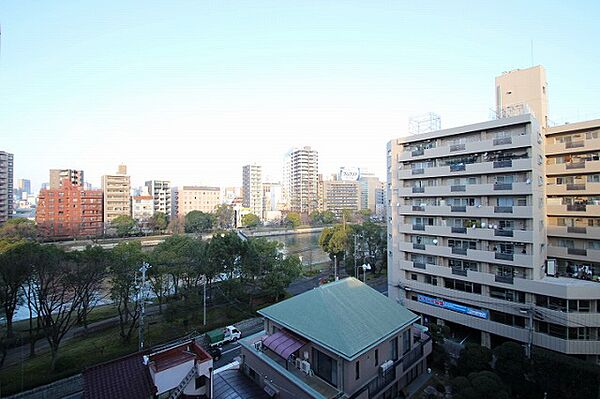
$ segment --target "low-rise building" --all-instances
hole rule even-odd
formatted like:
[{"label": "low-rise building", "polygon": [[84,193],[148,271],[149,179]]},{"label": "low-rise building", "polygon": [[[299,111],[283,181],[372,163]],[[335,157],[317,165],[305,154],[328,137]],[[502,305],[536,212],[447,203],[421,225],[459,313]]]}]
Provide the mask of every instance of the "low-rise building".
[{"label": "low-rise building", "polygon": [[139,221],[146,221],[151,218],[154,214],[155,206],[154,197],[151,195],[140,195],[138,196],[132,196],[131,200],[132,218]]},{"label": "low-rise building", "polygon": [[427,370],[426,359],[432,348],[431,338],[417,323],[419,317],[394,301],[354,278],[348,278],[319,287],[258,311],[265,319],[263,331],[241,340],[242,371],[268,392],[272,396],[284,399],[299,398],[398,398],[406,387]]},{"label": "low-rise building", "polygon": [[323,180],[323,210],[333,212],[336,217],[340,218],[344,210],[357,211],[361,209],[360,183],[358,181],[344,180]]},{"label": "low-rise building", "polygon": [[174,188],[173,193],[177,203],[177,207],[176,208],[178,216],[183,216],[192,211],[196,210],[208,213],[214,212],[217,207],[221,204],[221,191],[219,187],[195,186],[184,186],[180,188]]},{"label": "low-rise building", "polygon": [[84,387],[83,398],[88,399],[113,399],[118,398],[137,399],[160,398],[208,398],[212,398],[213,359],[199,344],[192,340],[162,350],[138,352],[134,354],[86,369],[83,373]]}]

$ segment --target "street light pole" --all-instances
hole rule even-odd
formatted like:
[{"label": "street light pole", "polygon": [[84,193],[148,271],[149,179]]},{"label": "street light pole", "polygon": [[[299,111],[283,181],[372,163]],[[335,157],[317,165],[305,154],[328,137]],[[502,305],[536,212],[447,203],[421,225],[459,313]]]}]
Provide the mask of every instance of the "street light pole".
[{"label": "street light pole", "polygon": [[139,328],[139,350],[144,350],[144,318],[145,314],[146,288],[146,273],[151,267],[147,262],[143,262],[141,268],[139,269],[142,274],[142,279],[140,288],[138,292],[138,297],[141,302],[141,308]]},{"label": "street light pole", "polygon": [[207,279],[205,274],[204,278],[203,293],[203,324],[204,326],[207,324],[206,317],[206,293]]},{"label": "street light pole", "polygon": [[336,281],[338,280],[337,273],[337,255],[334,255],[334,280]]},{"label": "street light pole", "polygon": [[358,278],[357,259],[357,235],[355,232],[354,239],[354,264],[355,278]]}]

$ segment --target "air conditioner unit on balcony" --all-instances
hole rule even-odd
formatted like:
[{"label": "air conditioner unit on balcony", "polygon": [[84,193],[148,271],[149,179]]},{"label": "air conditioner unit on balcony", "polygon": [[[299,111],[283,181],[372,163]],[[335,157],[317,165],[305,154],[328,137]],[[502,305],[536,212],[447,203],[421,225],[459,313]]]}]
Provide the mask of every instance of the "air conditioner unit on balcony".
[{"label": "air conditioner unit on balcony", "polygon": [[262,351],[263,347],[263,343],[262,341],[258,341],[254,343],[254,346],[257,351]]},{"label": "air conditioner unit on balcony", "polygon": [[383,374],[390,370],[394,363],[393,360],[389,360],[383,363],[382,363],[379,370],[381,374]]},{"label": "air conditioner unit on balcony", "polygon": [[300,369],[307,374],[309,374],[309,376],[312,372],[310,363],[307,361],[302,361],[301,363],[301,367]]},{"label": "air conditioner unit on balcony", "polygon": [[298,358],[296,358],[295,361],[295,367],[299,369],[301,369],[302,365],[302,360]]}]

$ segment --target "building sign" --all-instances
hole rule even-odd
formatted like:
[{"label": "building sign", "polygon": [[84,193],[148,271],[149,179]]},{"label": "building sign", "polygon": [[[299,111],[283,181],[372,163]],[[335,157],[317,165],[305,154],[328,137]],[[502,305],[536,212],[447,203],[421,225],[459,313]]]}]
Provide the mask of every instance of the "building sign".
[{"label": "building sign", "polygon": [[489,319],[489,315],[487,310],[476,309],[444,300],[438,299],[423,295],[418,295],[417,301],[423,303],[428,304],[434,306],[443,308],[454,311],[460,313],[469,315],[485,319]]},{"label": "building sign", "polygon": [[341,167],[340,170],[339,175],[339,179],[345,181],[356,181],[360,179],[360,169],[355,167]]}]

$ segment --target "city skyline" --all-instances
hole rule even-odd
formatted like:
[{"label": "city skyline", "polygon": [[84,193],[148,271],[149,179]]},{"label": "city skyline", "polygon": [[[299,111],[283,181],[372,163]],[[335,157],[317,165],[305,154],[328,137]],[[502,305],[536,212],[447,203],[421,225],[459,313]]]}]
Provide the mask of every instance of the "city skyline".
[{"label": "city skyline", "polygon": [[[408,116],[431,111],[441,114],[443,129],[488,118],[494,89],[488,78],[509,70],[543,63],[548,71],[550,107],[555,122],[573,122],[599,117],[594,102],[600,79],[594,72],[600,56],[582,38],[600,36],[599,28],[590,17],[599,6],[579,7],[548,3],[519,5],[519,13],[491,15],[486,4],[469,5],[469,15],[465,16],[460,5],[439,3],[428,7],[376,2],[367,10],[358,3],[279,3],[263,1],[239,8],[236,2],[207,5],[179,2],[167,9],[160,3],[144,2],[144,7],[116,2],[99,3],[91,13],[89,5],[41,3],[31,10],[11,1],[0,6],[2,29],[0,120],[4,151],[15,154],[15,178],[29,178],[36,193],[51,168],[75,167],[86,171],[87,180],[99,187],[100,177],[121,162],[129,165],[134,187],[150,179],[168,179],[174,184],[238,185],[241,165],[260,161],[267,176],[279,177],[283,155],[291,148],[309,145],[319,151],[324,173],[349,165],[358,165],[384,177],[383,155],[388,137],[405,135]],[[574,19],[579,29],[568,29]]]}]

